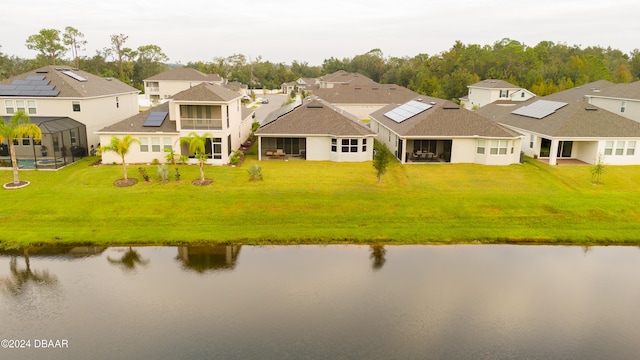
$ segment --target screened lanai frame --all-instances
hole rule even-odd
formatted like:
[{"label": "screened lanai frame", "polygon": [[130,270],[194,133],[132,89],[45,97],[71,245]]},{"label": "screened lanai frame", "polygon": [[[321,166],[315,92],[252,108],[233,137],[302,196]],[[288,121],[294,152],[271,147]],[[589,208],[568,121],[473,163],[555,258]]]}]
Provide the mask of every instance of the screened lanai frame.
[{"label": "screened lanai frame", "polygon": [[[19,167],[27,169],[57,169],[74,162],[88,155],[86,125],[67,117],[31,117],[31,122],[39,127],[42,132],[42,140],[28,139],[19,139],[14,142]],[[7,161],[11,167],[7,139],[0,146],[0,161]],[[11,117],[4,117],[4,121],[9,122]]]}]

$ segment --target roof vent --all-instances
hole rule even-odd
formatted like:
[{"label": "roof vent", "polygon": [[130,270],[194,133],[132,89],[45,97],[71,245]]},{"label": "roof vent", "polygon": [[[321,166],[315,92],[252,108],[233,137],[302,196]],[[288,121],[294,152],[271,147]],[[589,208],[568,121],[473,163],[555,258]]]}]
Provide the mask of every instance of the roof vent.
[{"label": "roof vent", "polygon": [[431,105],[435,105],[438,104],[434,101],[430,102]]},{"label": "roof vent", "polygon": [[323,106],[321,105],[307,105],[307,108],[317,108],[315,109],[319,108],[323,108]]},{"label": "roof vent", "polygon": [[36,73],[45,73],[45,74],[49,72],[48,70],[37,70]]},{"label": "roof vent", "polygon": [[110,81],[112,81],[112,78],[110,77],[106,77],[105,80]]},{"label": "roof vent", "polygon": [[424,100],[421,98],[419,98],[414,100],[421,102]]},{"label": "roof vent", "polygon": [[584,109],[587,111],[596,111],[599,109],[591,107],[588,107]]},{"label": "roof vent", "polygon": [[458,106],[444,106],[443,109],[448,110],[457,110],[461,108]]}]

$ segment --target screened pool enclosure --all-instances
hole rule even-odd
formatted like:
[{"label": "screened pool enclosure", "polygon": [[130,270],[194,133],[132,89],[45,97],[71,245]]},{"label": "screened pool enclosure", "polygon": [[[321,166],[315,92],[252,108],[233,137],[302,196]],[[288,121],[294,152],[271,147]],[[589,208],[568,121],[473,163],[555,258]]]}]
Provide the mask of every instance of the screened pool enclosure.
[{"label": "screened pool enclosure", "polygon": [[[14,146],[19,168],[44,169],[57,169],[80,159],[88,154],[86,126],[75,120],[65,117],[31,117],[31,122],[39,127],[42,132],[42,140],[29,138],[15,139]],[[8,139],[0,144],[0,167],[11,167]],[[11,117],[3,117],[4,121],[8,123]]]}]

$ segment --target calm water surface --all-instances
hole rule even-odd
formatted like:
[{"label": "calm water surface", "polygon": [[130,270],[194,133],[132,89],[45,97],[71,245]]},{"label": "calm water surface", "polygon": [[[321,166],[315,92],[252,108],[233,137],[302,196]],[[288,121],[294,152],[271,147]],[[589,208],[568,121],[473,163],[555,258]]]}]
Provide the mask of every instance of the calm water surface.
[{"label": "calm water surface", "polygon": [[[31,340],[30,349],[0,348],[0,359],[634,359],[640,357],[640,249],[632,247],[467,246],[362,246],[168,247],[31,249],[26,258],[23,253],[0,253],[0,339]],[[68,348],[42,348],[42,339],[49,343],[68,341]]]}]

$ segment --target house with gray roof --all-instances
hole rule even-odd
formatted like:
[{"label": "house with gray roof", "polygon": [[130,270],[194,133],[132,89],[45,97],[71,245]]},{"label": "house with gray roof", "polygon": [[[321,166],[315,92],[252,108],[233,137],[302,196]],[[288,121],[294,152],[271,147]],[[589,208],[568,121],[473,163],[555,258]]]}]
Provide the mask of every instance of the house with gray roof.
[{"label": "house with gray roof", "polygon": [[468,86],[468,95],[460,99],[460,105],[468,109],[473,110],[497,101],[502,102],[520,102],[528,100],[536,96],[536,95],[525,89],[512,84],[503,80],[487,79]]},{"label": "house with gray roof", "polygon": [[330,74],[325,75],[319,78],[318,85],[319,88],[332,88],[338,85],[350,85],[354,86],[373,85],[377,84],[376,82],[364,75],[357,73],[350,73],[343,70],[340,70]]},{"label": "house with gray roof", "polygon": [[640,123],[640,80],[632,83],[622,83],[613,85],[603,89],[597,89],[600,91],[593,91],[585,96],[587,101],[591,104],[601,108],[628,118]]},{"label": "house with gray roof", "polygon": [[[60,133],[54,137],[43,139],[43,143],[48,147],[50,153],[61,154],[60,148],[70,149],[75,146],[98,145],[99,139],[95,132],[103,127],[138,113],[138,90],[114,78],[103,78],[79,69],[62,66],[49,65],[0,81],[0,101],[3,105],[0,109],[0,116],[10,116],[19,110],[23,110],[32,117],[70,118],[86,126],[86,134],[79,134],[71,131]],[[26,141],[18,147],[32,147],[33,144],[26,145]],[[86,142],[81,145],[80,139]]]},{"label": "house with gray roof", "polygon": [[471,163],[491,165],[505,165],[514,164],[520,161],[521,134],[487,119],[450,101],[424,96],[417,96],[403,104],[391,104],[371,114],[371,129],[377,133],[377,139],[386,145],[401,163],[423,164],[430,163]]},{"label": "house with gray roof", "polygon": [[173,68],[143,80],[145,99],[150,101],[155,102],[171,98],[173,95],[202,83],[208,83],[222,86],[226,84],[226,80],[217,74],[206,74],[192,68],[182,67],[177,68]]},{"label": "house with gray roof", "polygon": [[358,121],[358,119],[320,99],[314,98],[276,111],[269,116],[255,133],[258,140],[259,160],[268,159],[301,159],[321,161],[350,162],[372,161],[375,133]]},{"label": "house with gray roof", "polygon": [[[172,99],[143,112],[101,129],[98,133],[103,143],[110,142],[111,137],[129,135],[139,140],[139,144],[133,143],[126,160],[132,163],[149,163],[155,159],[164,163],[167,151],[172,151],[177,155],[187,155],[191,162],[197,162],[195,154],[190,152],[187,144],[182,144],[181,139],[187,137],[193,132],[201,135],[208,134],[208,140],[205,145],[205,150],[208,156],[207,164],[220,165],[227,164],[233,151],[238,149],[249,136],[255,112],[241,104],[241,95],[220,85],[201,83],[191,88],[175,94]],[[103,163],[120,163],[121,159],[116,154],[108,152],[102,154]]]},{"label": "house with gray roof", "polygon": [[378,84],[374,82],[366,85],[357,85],[345,83],[336,85],[329,88],[321,88],[313,90],[312,94],[351,114],[361,120],[368,120],[370,114],[390,104],[398,104],[403,103],[417,96],[418,94],[404,87],[393,84]]},{"label": "house with gray roof", "polygon": [[514,106],[507,106],[492,104],[478,109],[476,113],[524,135],[521,149],[527,156],[540,158],[553,166],[566,160],[578,160],[582,162],[592,164],[599,160],[607,164],[616,165],[640,164],[640,154],[635,150],[640,143],[640,123],[586,102],[587,97],[594,94],[600,94],[615,85],[607,81],[598,81],[539,98],[535,98]]}]

